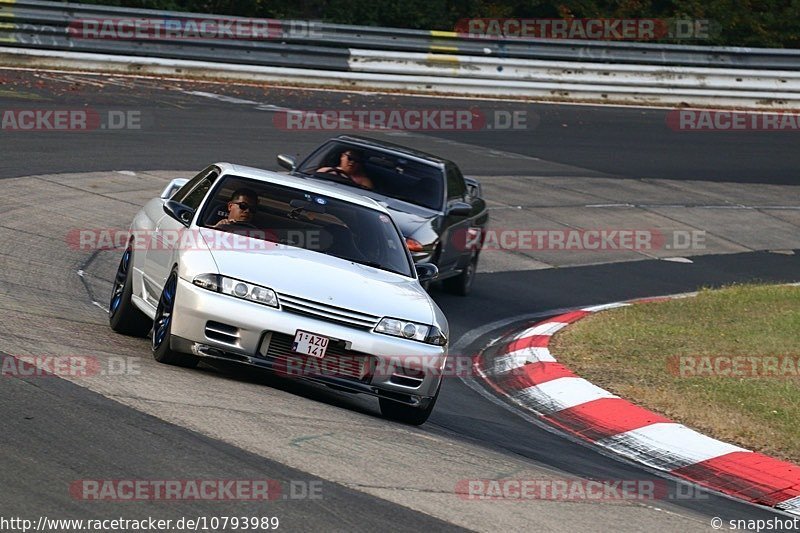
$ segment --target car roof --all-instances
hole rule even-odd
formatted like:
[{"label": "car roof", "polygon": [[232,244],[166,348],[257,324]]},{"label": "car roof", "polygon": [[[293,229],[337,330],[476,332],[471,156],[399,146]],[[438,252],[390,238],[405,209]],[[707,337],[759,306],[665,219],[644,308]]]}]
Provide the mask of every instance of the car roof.
[{"label": "car roof", "polygon": [[325,184],[313,179],[293,176],[257,168],[221,162],[214,164],[221,169],[223,175],[232,174],[236,176],[299,189],[315,194],[322,195],[355,204],[389,214],[385,207],[371,198],[360,194],[354,190],[353,192]]},{"label": "car roof", "polygon": [[454,164],[452,161],[415,149],[400,145],[375,139],[353,135],[340,135],[331,140],[333,140],[345,142],[367,148],[373,148],[387,150],[439,165]]}]

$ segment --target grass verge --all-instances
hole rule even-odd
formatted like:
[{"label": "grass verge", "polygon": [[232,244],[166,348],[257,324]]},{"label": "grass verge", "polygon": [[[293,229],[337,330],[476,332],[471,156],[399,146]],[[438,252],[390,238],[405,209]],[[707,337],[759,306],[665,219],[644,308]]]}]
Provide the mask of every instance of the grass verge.
[{"label": "grass verge", "polygon": [[800,464],[800,310],[800,287],[755,285],[736,285],[717,290],[701,290],[697,297],[630,306],[594,314],[562,330],[552,341],[551,350],[557,359],[588,380],[620,396],[716,438]]}]

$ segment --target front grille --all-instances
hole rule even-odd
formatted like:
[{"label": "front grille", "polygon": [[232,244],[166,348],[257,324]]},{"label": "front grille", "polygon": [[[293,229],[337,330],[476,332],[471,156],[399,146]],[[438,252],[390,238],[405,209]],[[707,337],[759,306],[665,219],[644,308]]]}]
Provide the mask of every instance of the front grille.
[{"label": "front grille", "polygon": [[353,311],[319,302],[298,297],[282,293],[278,293],[281,308],[285,311],[304,316],[312,317],[321,320],[363,329],[372,329],[377,325],[381,317],[359,312]]},{"label": "front grille", "polygon": [[299,377],[318,376],[344,378],[361,382],[367,382],[373,365],[373,359],[370,355],[346,349],[344,341],[330,339],[324,358],[318,358],[295,353],[291,351],[294,336],[273,332],[268,332],[259,351],[259,357],[272,360],[277,373],[284,373],[289,377]]}]

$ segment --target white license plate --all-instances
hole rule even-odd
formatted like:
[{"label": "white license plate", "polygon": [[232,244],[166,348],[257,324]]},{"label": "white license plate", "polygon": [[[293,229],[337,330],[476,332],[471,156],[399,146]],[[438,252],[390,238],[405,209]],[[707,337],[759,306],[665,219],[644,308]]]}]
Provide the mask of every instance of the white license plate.
[{"label": "white license plate", "polygon": [[300,330],[297,330],[292,347],[292,351],[301,354],[320,358],[324,358],[329,342],[329,338]]}]

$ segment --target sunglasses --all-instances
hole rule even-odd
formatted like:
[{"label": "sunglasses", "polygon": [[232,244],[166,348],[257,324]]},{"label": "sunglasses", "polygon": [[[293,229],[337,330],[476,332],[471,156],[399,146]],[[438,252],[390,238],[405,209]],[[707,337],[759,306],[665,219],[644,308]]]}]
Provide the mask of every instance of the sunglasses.
[{"label": "sunglasses", "polygon": [[247,202],[230,202],[233,204],[238,206],[240,210],[245,211],[255,211],[256,207],[256,206],[248,204]]},{"label": "sunglasses", "polygon": [[349,160],[352,162],[356,162],[357,163],[361,161],[357,158],[358,157],[351,155],[353,154],[346,153],[342,154]]}]

